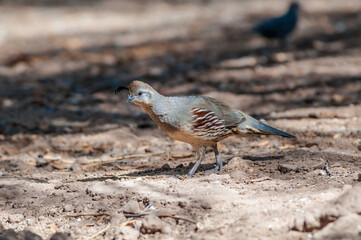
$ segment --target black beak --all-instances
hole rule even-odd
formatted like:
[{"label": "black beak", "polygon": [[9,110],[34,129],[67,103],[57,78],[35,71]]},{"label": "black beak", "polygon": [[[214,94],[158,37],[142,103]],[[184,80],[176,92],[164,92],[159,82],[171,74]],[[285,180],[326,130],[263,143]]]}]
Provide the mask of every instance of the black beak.
[{"label": "black beak", "polygon": [[114,92],[116,94],[120,92],[122,90],[128,90],[126,91],[130,90],[128,88],[123,86],[119,86]]}]

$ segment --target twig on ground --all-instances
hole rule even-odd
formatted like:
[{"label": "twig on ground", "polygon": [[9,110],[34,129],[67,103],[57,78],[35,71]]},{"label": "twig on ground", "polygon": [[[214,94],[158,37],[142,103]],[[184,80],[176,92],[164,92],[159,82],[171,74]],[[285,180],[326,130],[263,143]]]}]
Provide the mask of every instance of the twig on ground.
[{"label": "twig on ground", "polygon": [[106,227],[93,235],[88,238],[88,239],[92,239],[103,233],[109,229],[111,225],[110,222]]},{"label": "twig on ground", "polygon": [[197,222],[191,219],[184,217],[180,216],[176,216],[176,214],[158,214],[160,215],[156,215],[161,218],[163,217],[167,217],[172,218],[177,220],[181,220],[193,223],[193,224],[197,224]]},{"label": "twig on ground", "polygon": [[[177,213],[171,213],[167,214],[155,214],[156,216],[161,217],[169,217],[174,219],[186,221],[190,222],[194,224],[198,223],[197,222],[191,219],[181,216],[177,216],[176,217]],[[143,213],[139,214],[124,214],[125,217],[137,218],[142,217],[150,214],[148,213]],[[132,218],[132,220],[125,222],[120,225],[125,226],[129,224],[132,224],[134,220]]]},{"label": "twig on ground", "polygon": [[328,163],[326,160],[325,164],[324,169],[329,177],[333,176],[333,175],[330,171],[328,167]]},{"label": "twig on ground", "polygon": [[168,159],[179,159],[186,158],[190,158],[195,156],[195,153],[192,153],[190,154],[178,156],[176,155],[172,155],[168,154]]},{"label": "twig on ground", "polygon": [[88,161],[85,165],[93,163],[97,163],[98,165],[112,163],[112,162],[116,162],[120,160],[128,159],[132,158],[145,157],[159,155],[166,153],[163,151],[161,152],[149,153],[141,154],[137,154],[125,155],[120,157],[114,158],[100,159],[96,159]]},{"label": "twig on ground", "polygon": [[89,216],[109,216],[109,214],[105,213],[79,213],[77,214],[67,214],[62,216],[65,217],[74,217]]},{"label": "twig on ground", "polygon": [[152,205],[150,202],[141,212],[137,214],[125,213],[124,214],[125,217],[130,218],[143,217],[141,216],[149,215],[144,212],[149,209]]},{"label": "twig on ground", "polygon": [[[125,170],[124,167],[123,167],[116,163],[116,164],[113,165],[120,170]],[[131,169],[130,166],[129,169]]]},{"label": "twig on ground", "polygon": [[271,180],[271,178],[267,176],[266,177],[262,177],[254,179],[246,180],[245,179],[245,183],[249,183],[260,182],[268,180]]},{"label": "twig on ground", "polygon": [[107,215],[102,215],[99,219],[99,221],[98,219],[96,223],[99,224],[104,220],[105,217],[106,219]]},{"label": "twig on ground", "polygon": [[143,213],[141,214],[130,214],[124,213],[124,216],[127,218],[136,218],[148,215],[148,214]]}]

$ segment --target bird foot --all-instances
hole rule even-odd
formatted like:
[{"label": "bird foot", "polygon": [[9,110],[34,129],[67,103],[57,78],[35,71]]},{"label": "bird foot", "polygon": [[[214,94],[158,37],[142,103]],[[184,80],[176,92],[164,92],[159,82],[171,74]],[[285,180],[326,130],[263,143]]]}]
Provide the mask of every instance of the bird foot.
[{"label": "bird foot", "polygon": [[216,166],[215,168],[204,171],[205,174],[215,173],[219,171],[221,174],[222,170],[222,168],[221,170],[219,166]]},{"label": "bird foot", "polygon": [[193,177],[195,173],[193,173],[189,172],[185,177],[186,178],[192,178]]}]

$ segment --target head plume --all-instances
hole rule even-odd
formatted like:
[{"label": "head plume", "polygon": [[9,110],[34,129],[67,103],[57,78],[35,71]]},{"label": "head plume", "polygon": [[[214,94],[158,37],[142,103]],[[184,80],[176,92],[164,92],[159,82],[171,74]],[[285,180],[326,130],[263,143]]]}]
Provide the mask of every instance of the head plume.
[{"label": "head plume", "polygon": [[128,87],[123,86],[119,86],[114,92],[116,94],[120,92],[121,90],[125,90],[129,91]]}]

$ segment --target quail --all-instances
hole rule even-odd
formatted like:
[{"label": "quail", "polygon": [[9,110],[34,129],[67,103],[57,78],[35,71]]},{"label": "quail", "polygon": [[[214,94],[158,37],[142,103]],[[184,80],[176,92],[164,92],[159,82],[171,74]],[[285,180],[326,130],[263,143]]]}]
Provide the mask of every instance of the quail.
[{"label": "quail", "polygon": [[143,108],[158,126],[174,139],[180,141],[190,144],[197,153],[197,160],[189,172],[187,177],[192,177],[201,163],[205,156],[205,151],[206,147],[212,147],[214,151],[216,160],[216,167],[208,172],[222,172],[222,162],[217,147],[218,142],[232,135],[243,136],[258,134],[265,135],[278,135],[289,138],[295,137],[294,136],[271,127],[240,111],[222,102],[210,97],[201,96],[170,97],[161,95],[149,85],[140,81],[132,81],[128,87],[120,87],[114,92],[116,93],[123,89],[128,89],[128,96],[127,100]]},{"label": "quail", "polygon": [[293,32],[297,24],[298,16],[299,5],[297,2],[293,2],[290,6],[288,12],[283,15],[279,17],[276,17],[265,20],[260,23],[253,28],[253,31],[268,39],[276,39],[284,41],[287,37],[289,34]]}]

